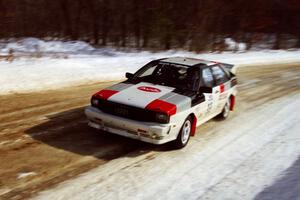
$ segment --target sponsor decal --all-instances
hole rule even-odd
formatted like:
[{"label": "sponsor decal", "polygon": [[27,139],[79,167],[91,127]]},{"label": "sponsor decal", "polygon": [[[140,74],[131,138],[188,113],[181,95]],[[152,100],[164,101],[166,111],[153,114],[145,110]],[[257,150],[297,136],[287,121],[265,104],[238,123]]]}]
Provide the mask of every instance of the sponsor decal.
[{"label": "sponsor decal", "polygon": [[206,114],[209,114],[211,111],[213,107],[213,97],[214,96],[210,95],[208,97],[207,103],[207,107]]},{"label": "sponsor decal", "polygon": [[138,89],[146,92],[156,92],[157,93],[161,92],[161,90],[157,88],[145,86],[142,86],[138,87]]},{"label": "sponsor decal", "polygon": [[222,84],[220,86],[220,91],[222,94],[225,90],[225,86],[226,85]]},{"label": "sponsor decal", "polygon": [[222,93],[221,95],[220,93],[219,100],[227,99],[225,98],[227,98],[227,94],[226,93]]}]

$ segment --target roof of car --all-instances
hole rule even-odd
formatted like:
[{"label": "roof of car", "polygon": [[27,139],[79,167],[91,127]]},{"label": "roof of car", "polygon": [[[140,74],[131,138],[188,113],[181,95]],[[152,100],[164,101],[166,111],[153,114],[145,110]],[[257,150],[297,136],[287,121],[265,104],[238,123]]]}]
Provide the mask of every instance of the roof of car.
[{"label": "roof of car", "polygon": [[215,63],[217,62],[205,60],[193,58],[183,57],[173,57],[169,58],[165,58],[160,60],[166,62],[170,63],[181,64],[181,65],[192,66],[200,64],[209,65],[217,64]]}]

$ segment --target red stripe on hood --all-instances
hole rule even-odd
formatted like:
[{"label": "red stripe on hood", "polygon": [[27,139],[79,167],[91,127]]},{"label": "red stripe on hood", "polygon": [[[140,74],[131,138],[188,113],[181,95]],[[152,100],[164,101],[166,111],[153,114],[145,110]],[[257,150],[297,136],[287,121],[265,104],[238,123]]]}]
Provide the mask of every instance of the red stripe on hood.
[{"label": "red stripe on hood", "polygon": [[94,93],[94,97],[104,99],[106,100],[113,95],[117,93],[118,93],[118,91],[112,90],[102,90],[100,91],[95,94]]},{"label": "red stripe on hood", "polygon": [[170,116],[176,114],[176,112],[177,108],[175,104],[170,103],[159,99],[157,99],[153,101],[146,106],[146,109],[151,110],[156,112],[160,112],[168,114]]}]

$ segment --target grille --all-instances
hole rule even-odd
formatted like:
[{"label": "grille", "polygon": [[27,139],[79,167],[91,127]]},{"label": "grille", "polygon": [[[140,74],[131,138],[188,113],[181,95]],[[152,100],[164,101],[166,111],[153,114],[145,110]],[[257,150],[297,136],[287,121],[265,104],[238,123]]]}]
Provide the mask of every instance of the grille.
[{"label": "grille", "polygon": [[156,113],[152,111],[131,106],[113,102],[105,100],[99,100],[99,104],[98,109],[99,109],[104,112],[107,113],[118,116],[134,120],[140,121],[151,122],[155,122],[155,119]]}]

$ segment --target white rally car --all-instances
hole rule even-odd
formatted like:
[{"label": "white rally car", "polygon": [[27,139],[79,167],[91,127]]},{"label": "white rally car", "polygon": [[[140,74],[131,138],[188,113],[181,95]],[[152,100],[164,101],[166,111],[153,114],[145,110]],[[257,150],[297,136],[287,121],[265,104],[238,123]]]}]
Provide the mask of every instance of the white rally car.
[{"label": "white rally car", "polygon": [[93,95],[91,99],[91,105],[86,108],[85,112],[89,122],[89,126],[109,132],[155,144],[162,144],[172,141],[177,148],[182,148],[187,144],[191,135],[194,136],[196,131],[196,127],[216,116],[225,119],[233,109],[235,104],[236,88],[237,81],[234,71],[234,66],[229,64],[215,62],[197,59],[180,57],[166,58],[152,61],[144,66],[134,74],[126,73],[127,80],[100,91]]}]

